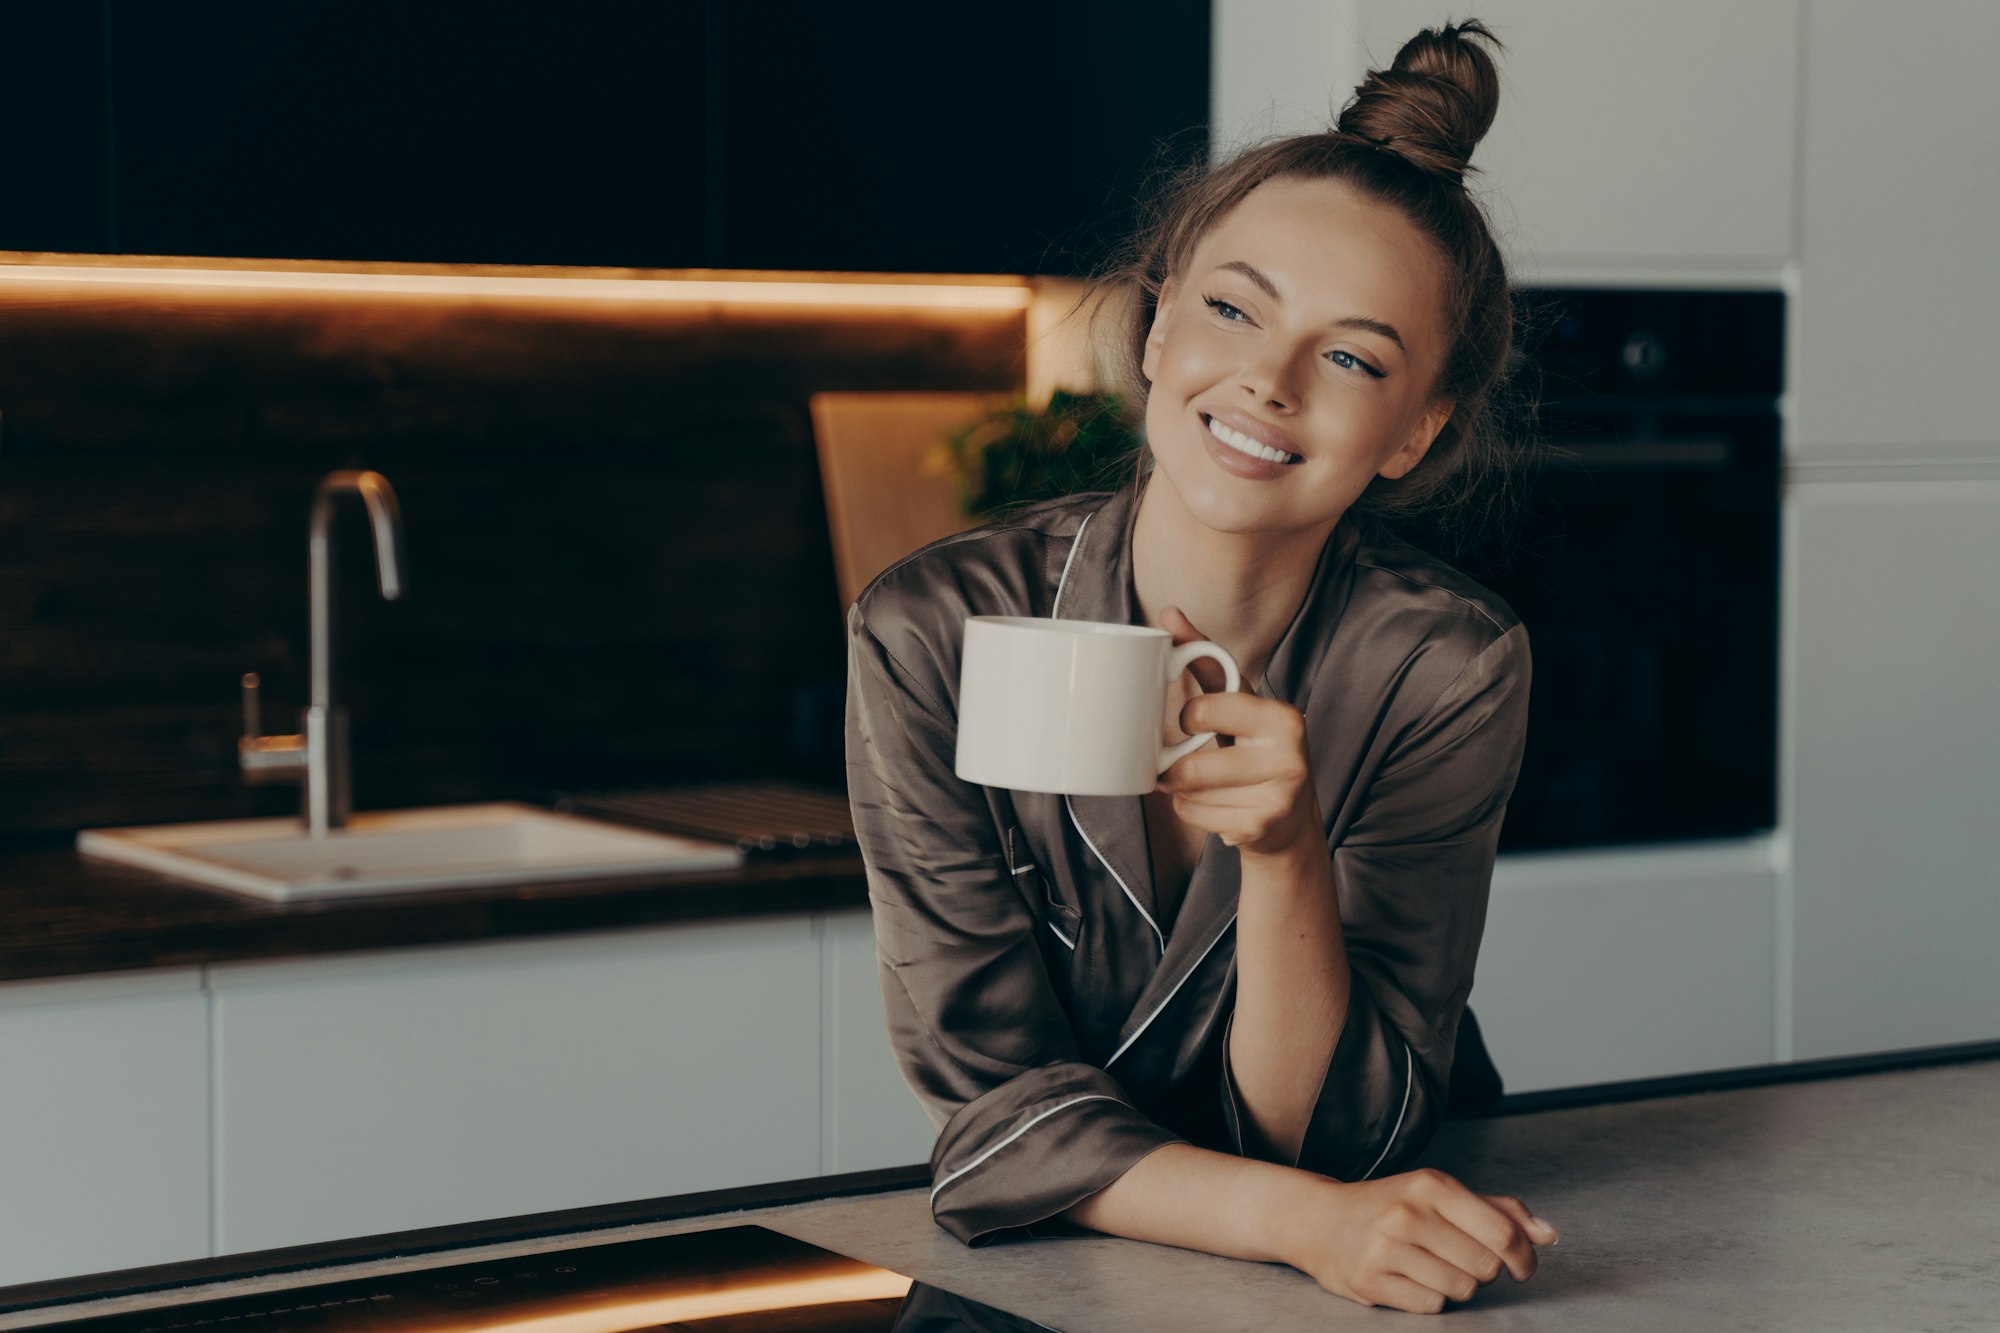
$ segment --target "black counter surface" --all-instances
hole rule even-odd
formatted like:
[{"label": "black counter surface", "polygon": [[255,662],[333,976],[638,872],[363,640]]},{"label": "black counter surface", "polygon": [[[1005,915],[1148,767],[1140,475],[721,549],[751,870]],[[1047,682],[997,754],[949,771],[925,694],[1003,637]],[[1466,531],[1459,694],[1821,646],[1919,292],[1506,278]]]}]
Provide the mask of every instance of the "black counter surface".
[{"label": "black counter surface", "polygon": [[278,903],[208,887],[82,854],[61,845],[0,850],[0,982],[394,947],[428,945],[726,918],[864,907],[867,900],[862,860],[852,851],[748,863],[739,869],[599,878],[485,888],[462,887]]}]

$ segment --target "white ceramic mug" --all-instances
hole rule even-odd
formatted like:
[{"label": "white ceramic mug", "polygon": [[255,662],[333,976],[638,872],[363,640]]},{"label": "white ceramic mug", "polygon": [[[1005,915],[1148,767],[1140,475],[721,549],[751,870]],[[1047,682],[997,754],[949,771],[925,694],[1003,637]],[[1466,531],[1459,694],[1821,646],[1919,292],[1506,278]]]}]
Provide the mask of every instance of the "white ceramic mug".
[{"label": "white ceramic mug", "polygon": [[1216,733],[1204,732],[1168,747],[1162,733],[1167,686],[1197,658],[1211,657],[1224,667],[1228,690],[1237,690],[1241,672],[1228,652],[1211,641],[1174,645],[1167,630],[1105,622],[1005,616],[972,616],[964,621],[955,772],[963,780],[1010,790],[1079,795],[1142,795],[1152,791],[1159,775],[1181,757],[1207,743]]}]

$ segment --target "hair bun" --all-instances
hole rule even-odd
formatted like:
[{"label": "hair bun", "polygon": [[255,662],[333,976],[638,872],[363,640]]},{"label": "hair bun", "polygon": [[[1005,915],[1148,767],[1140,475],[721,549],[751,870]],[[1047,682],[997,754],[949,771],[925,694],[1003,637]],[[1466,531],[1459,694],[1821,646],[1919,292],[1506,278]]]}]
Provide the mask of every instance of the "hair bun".
[{"label": "hair bun", "polygon": [[1498,106],[1499,84],[1497,67],[1490,53],[1468,37],[1481,37],[1498,49],[1505,49],[1480,20],[1473,19],[1419,32],[1399,49],[1389,70],[1371,70],[1339,118],[1336,130],[1400,155],[1426,171],[1461,180],[1474,148],[1492,126]]}]

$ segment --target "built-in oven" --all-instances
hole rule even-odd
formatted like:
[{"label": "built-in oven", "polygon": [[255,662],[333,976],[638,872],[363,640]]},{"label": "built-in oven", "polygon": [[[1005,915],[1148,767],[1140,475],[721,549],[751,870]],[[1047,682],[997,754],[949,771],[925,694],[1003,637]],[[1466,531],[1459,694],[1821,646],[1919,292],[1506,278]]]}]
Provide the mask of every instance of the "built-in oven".
[{"label": "built-in oven", "polygon": [[1508,600],[1529,628],[1534,666],[1526,754],[1498,844],[1504,852],[1742,836],[1773,828],[1776,814],[1781,466],[1779,397],[1782,387],[1784,299],[1780,292],[1536,288],[1521,292],[1527,327],[1522,349],[1542,380],[1534,419],[1548,451],[1516,472],[1521,513],[1514,530],[1491,533],[1458,552],[1454,564]]}]

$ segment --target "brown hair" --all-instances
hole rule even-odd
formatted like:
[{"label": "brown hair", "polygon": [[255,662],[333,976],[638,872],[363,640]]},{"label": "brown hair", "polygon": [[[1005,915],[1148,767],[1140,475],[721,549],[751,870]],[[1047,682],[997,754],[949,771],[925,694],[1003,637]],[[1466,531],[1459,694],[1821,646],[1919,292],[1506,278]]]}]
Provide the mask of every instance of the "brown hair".
[{"label": "brown hair", "polygon": [[[1445,275],[1443,325],[1451,341],[1430,396],[1454,400],[1452,415],[1417,466],[1398,479],[1375,477],[1349,510],[1360,522],[1436,539],[1450,555],[1479,537],[1514,488],[1514,471],[1531,459],[1534,440],[1518,426],[1527,405],[1510,362],[1516,335],[1516,309],[1505,266],[1480,205],[1463,186],[1472,151],[1494,121],[1500,88],[1495,62],[1474,37],[1502,46],[1482,22],[1469,20],[1417,33],[1398,50],[1390,69],[1370,71],[1330,130],[1251,143],[1220,164],[1181,167],[1142,206],[1142,225],[1093,277],[1092,293],[1130,297],[1117,371],[1135,435],[1142,436],[1148,386],[1141,367],[1144,347],[1165,278],[1182,275],[1206,233],[1259,183],[1272,178],[1339,179],[1376,201],[1396,207],[1436,247]],[[1150,450],[1142,444],[1131,461],[1134,486],[1149,470]]]}]

